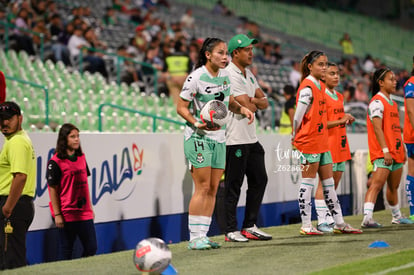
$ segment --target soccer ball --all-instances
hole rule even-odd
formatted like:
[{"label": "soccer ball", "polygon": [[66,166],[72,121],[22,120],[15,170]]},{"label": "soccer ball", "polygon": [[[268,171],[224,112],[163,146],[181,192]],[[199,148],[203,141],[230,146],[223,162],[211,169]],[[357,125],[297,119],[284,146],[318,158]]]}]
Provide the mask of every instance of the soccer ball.
[{"label": "soccer ball", "polygon": [[211,100],[206,103],[203,107],[200,112],[200,117],[202,121],[202,122],[207,124],[208,128],[221,127],[227,123],[229,114],[227,106],[221,101],[217,100]]},{"label": "soccer ball", "polygon": [[171,261],[172,254],[166,243],[162,240],[158,238],[148,238],[140,241],[137,245],[134,251],[133,257],[133,261],[136,267],[139,271],[144,272],[151,274],[160,274],[167,268]]}]

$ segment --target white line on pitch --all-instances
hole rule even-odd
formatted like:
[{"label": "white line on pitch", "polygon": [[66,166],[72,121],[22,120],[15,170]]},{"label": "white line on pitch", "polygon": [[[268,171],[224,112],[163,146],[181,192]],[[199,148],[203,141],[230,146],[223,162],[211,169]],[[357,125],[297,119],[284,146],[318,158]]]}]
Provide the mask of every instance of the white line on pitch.
[{"label": "white line on pitch", "polygon": [[414,262],[412,262],[398,267],[394,267],[384,270],[380,272],[374,273],[370,273],[370,275],[381,275],[396,271],[402,270],[407,268],[414,267]]}]

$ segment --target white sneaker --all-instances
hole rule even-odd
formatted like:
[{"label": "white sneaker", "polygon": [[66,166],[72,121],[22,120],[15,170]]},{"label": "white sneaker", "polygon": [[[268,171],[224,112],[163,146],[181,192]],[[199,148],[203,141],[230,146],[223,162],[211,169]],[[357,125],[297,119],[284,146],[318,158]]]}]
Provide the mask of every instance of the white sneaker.
[{"label": "white sneaker", "polygon": [[272,239],[272,235],[269,234],[262,231],[263,230],[258,229],[256,225],[251,226],[253,227],[248,228],[244,228],[241,230],[241,234],[245,237],[249,239],[256,240],[268,240]]},{"label": "white sneaker", "polygon": [[320,231],[316,228],[312,226],[308,227],[301,227],[300,232],[301,235],[323,235],[324,233]]},{"label": "white sneaker", "polygon": [[228,242],[248,242],[249,240],[245,237],[238,231],[233,231],[235,232],[230,232],[226,234],[225,235],[225,241]]}]

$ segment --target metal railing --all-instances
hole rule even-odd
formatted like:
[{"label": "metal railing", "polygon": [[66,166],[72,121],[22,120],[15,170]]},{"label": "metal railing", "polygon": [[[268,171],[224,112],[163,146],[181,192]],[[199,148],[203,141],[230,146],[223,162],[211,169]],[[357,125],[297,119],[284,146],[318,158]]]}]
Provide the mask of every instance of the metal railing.
[{"label": "metal railing", "polygon": [[78,69],[82,74],[83,70],[83,57],[85,56],[84,51],[89,51],[101,53],[105,55],[115,57],[116,59],[116,82],[118,85],[122,83],[120,78],[121,72],[121,68],[122,64],[124,61],[128,61],[133,63],[150,69],[153,73],[154,89],[154,93],[158,95],[158,78],[157,69],[155,68],[150,64],[145,62],[137,61],[131,58],[121,56],[114,53],[91,47],[82,47],[79,56],[79,64]]},{"label": "metal railing", "polygon": [[139,114],[143,116],[151,117],[153,119],[152,126],[152,131],[156,133],[157,127],[157,120],[167,121],[168,122],[184,126],[186,124],[183,122],[178,121],[168,118],[159,116],[149,113],[132,109],[118,105],[113,104],[109,103],[104,103],[99,105],[98,112],[98,128],[99,132],[102,132],[102,115],[101,115],[103,107],[109,106],[110,107],[133,113],[135,113]]},{"label": "metal railing", "polygon": [[5,75],[6,79],[29,85],[33,87],[38,88],[43,90],[45,94],[45,125],[49,125],[49,91],[47,87],[43,85],[39,84],[29,81],[11,76],[7,75]]},{"label": "metal railing", "polygon": [[275,102],[272,98],[268,98],[269,105],[271,106],[271,129],[275,129]]},{"label": "metal railing", "polygon": [[10,30],[17,29],[24,32],[30,33],[32,34],[40,37],[40,49],[39,47],[40,53],[40,57],[43,62],[44,58],[44,34],[42,33],[35,32],[29,29],[22,28],[15,25],[11,23],[4,21],[0,21],[0,25],[4,26],[5,30],[5,38],[4,36],[5,42],[5,51],[7,52],[9,48],[10,34]]}]

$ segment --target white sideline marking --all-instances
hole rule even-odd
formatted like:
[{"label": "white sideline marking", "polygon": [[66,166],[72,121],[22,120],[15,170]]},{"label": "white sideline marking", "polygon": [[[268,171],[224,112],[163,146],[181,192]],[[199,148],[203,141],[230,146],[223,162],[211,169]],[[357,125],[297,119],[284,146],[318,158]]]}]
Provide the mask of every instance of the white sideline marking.
[{"label": "white sideline marking", "polygon": [[401,270],[412,267],[414,266],[414,262],[412,262],[398,267],[394,267],[384,270],[380,272],[374,273],[369,273],[372,275],[378,275],[387,274],[387,273]]}]

